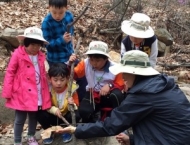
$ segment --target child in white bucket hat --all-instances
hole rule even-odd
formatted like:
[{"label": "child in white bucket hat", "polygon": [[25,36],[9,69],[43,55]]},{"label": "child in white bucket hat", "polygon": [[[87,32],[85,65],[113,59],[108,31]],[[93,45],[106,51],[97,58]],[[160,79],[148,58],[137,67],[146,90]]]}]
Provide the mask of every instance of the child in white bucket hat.
[{"label": "child in white bucket hat", "polygon": [[43,110],[47,109],[51,107],[51,103],[49,91],[44,62],[45,60],[45,55],[39,50],[43,45],[49,43],[43,38],[41,29],[34,27],[25,28],[24,35],[18,35],[17,37],[19,41],[23,41],[23,45],[20,45],[13,53],[10,59],[10,61],[6,70],[3,87],[2,93],[2,97],[6,99],[6,107],[10,108],[15,110],[14,131],[14,145],[22,145],[22,136],[23,128],[27,115],[29,116],[28,137],[28,145],[38,145],[38,144],[34,137],[37,123],[37,119],[36,116],[39,110]]},{"label": "child in white bucket hat", "polygon": [[189,145],[190,141],[190,103],[184,94],[179,88],[176,84],[173,78],[170,78],[165,75],[161,74],[155,70],[150,66],[150,62],[147,54],[141,51],[137,50],[132,50],[125,53],[120,64],[115,65],[110,67],[110,71],[114,74],[123,73],[123,78],[127,81],[130,88],[127,92],[125,98],[119,106],[112,110],[110,118],[109,116],[103,121],[98,121],[94,123],[80,124],[77,127],[71,126],[58,130],[59,133],[68,132],[73,133],[77,138],[81,139],[97,137],[113,136],[131,127],[133,130],[133,136],[128,137],[125,134],[125,140],[119,140],[121,144],[130,145]]},{"label": "child in white bucket hat", "polygon": [[140,13],[134,13],[131,18],[130,20],[126,20],[122,22],[121,26],[121,30],[128,35],[122,40],[121,47],[121,57],[126,51],[133,50],[140,50],[147,53],[149,57],[150,61],[152,67],[155,67],[157,59],[158,52],[157,39],[152,28],[150,26],[150,18],[146,14]]},{"label": "child in white bucket hat", "polygon": [[[85,53],[89,56],[86,59],[81,61],[74,69],[75,74],[77,78],[82,78],[80,77],[86,76],[88,84],[87,83],[86,90],[86,94],[85,94],[83,99],[80,103],[79,108],[79,112],[82,118],[83,123],[84,122],[93,122],[94,120],[94,116],[95,116],[97,112],[101,111],[101,117],[102,121],[106,116],[109,116],[112,109],[120,105],[120,104],[124,98],[121,90],[123,90],[124,83],[122,78],[122,74],[118,74],[116,75],[112,74],[109,70],[109,67],[114,65],[115,63],[109,60],[108,58],[110,57],[108,53],[108,46],[105,42],[99,41],[92,41],[89,45],[88,51]],[[77,58],[73,54],[70,58],[70,62],[74,61]]]}]

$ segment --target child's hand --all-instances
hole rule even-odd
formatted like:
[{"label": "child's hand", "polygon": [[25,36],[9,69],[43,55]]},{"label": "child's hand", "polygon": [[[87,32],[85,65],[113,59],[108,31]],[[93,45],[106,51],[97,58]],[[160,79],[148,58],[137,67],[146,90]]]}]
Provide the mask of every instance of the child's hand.
[{"label": "child's hand", "polygon": [[130,143],[129,136],[124,133],[121,133],[117,135],[116,138],[119,143],[121,143],[121,145],[130,145]]},{"label": "child's hand", "polygon": [[71,41],[72,37],[70,33],[65,32],[63,36],[64,41],[67,43]]},{"label": "child's hand", "polygon": [[55,114],[57,117],[61,118],[62,115],[60,110],[58,108]]},{"label": "child's hand", "polygon": [[70,104],[74,104],[74,102],[73,97],[69,97],[68,100],[69,105]]},{"label": "child's hand", "polygon": [[101,89],[99,93],[101,96],[105,96],[109,93],[110,89],[109,85],[107,84],[105,85],[101,88]]},{"label": "child's hand", "polygon": [[70,64],[76,60],[77,58],[75,54],[72,54],[69,59],[69,64]]}]

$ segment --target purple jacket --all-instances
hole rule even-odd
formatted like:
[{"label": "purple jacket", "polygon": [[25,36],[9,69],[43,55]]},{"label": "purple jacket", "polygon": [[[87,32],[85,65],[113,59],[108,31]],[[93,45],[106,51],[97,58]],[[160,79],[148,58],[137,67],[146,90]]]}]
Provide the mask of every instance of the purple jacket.
[{"label": "purple jacket", "polygon": [[[25,47],[23,46],[19,46],[14,52],[11,57],[10,61],[7,68],[4,80],[2,95],[3,98],[7,99],[6,103],[6,107],[11,108],[16,110],[31,111],[37,111],[38,109],[38,100],[37,87],[36,82],[35,69],[28,55],[25,51]],[[45,56],[42,52],[38,52],[38,60],[40,73],[40,77],[42,92],[42,109],[44,110],[51,107],[51,102],[46,74],[44,62],[45,60]]]}]

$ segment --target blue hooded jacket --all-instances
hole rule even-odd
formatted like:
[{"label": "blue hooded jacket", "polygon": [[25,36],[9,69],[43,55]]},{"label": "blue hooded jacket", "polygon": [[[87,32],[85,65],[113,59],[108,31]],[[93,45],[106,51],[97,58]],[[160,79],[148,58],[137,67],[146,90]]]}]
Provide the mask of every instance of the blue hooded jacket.
[{"label": "blue hooded jacket", "polygon": [[117,135],[129,127],[133,127],[134,141],[134,145],[190,145],[190,104],[183,92],[179,88],[175,83],[173,79],[161,74],[162,75],[150,76],[146,77],[138,76],[134,85],[128,92],[125,99],[120,106],[114,109],[111,114],[111,117],[107,117],[104,122],[98,121],[95,123],[90,123],[77,126],[75,133],[75,137],[82,139],[82,138],[101,137]]}]

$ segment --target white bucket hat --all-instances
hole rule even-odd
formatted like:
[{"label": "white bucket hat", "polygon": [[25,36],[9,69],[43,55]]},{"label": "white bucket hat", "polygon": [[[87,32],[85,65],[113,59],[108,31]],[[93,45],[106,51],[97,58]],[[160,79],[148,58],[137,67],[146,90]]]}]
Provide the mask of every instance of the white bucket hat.
[{"label": "white bucket hat", "polygon": [[99,41],[93,41],[91,42],[90,42],[88,50],[85,54],[101,54],[107,56],[109,59],[110,57],[108,53],[108,46],[105,42]]},{"label": "white bucket hat", "polygon": [[149,38],[153,36],[154,35],[154,31],[153,30],[150,26],[150,17],[145,14],[141,13],[134,13],[131,18],[130,20],[124,20],[121,25],[121,30],[126,34],[130,36],[132,36],[138,38]]},{"label": "white bucket hat", "polygon": [[24,32],[24,35],[19,35],[17,36],[18,40],[22,40],[21,41],[25,39],[26,38],[30,38],[42,41],[45,43],[43,44],[48,44],[48,43],[43,37],[42,30],[36,27],[28,27],[30,28],[26,28]]},{"label": "white bucket hat", "polygon": [[110,67],[109,70],[115,75],[121,73],[127,73],[136,75],[147,76],[155,75],[159,74],[159,72],[155,70],[155,69],[151,67],[148,55],[145,53],[141,51],[137,50],[133,50],[126,52],[122,58],[120,62],[120,63]]}]

